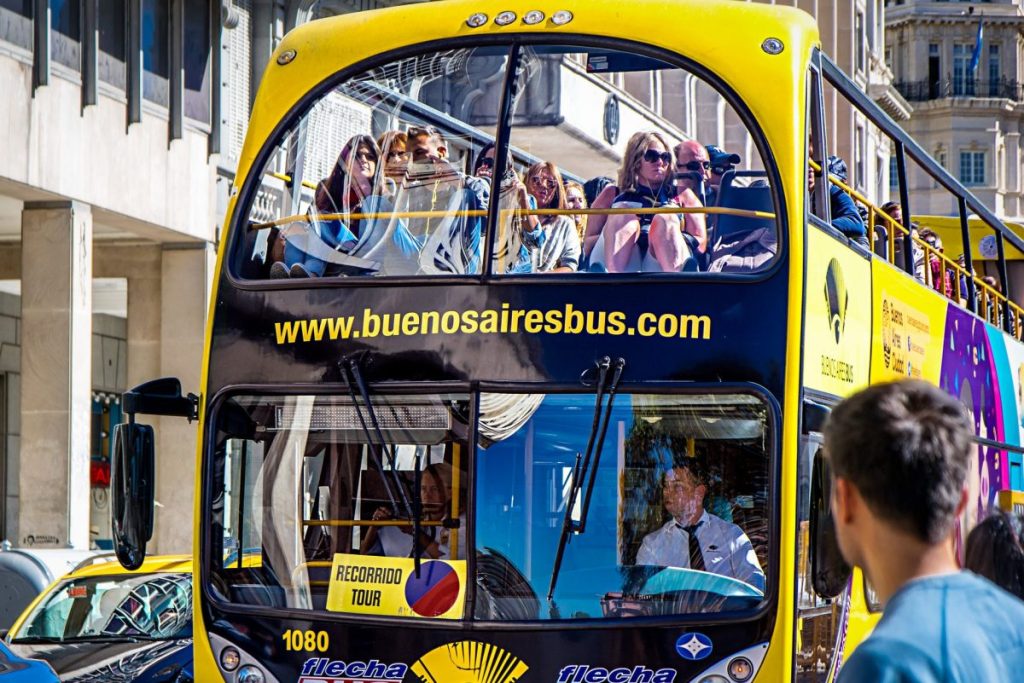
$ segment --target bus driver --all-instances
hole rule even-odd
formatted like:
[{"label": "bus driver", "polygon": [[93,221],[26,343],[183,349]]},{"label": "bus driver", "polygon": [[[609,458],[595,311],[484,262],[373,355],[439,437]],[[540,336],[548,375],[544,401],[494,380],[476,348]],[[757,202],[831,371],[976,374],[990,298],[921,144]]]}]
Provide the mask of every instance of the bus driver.
[{"label": "bus driver", "polygon": [[750,540],[740,527],[706,511],[704,501],[707,491],[706,481],[691,459],[679,462],[662,476],[663,504],[671,518],[662,527],[646,535],[637,554],[636,564],[695,569],[731,577],[748,583],[763,591],[765,587],[765,577]]}]

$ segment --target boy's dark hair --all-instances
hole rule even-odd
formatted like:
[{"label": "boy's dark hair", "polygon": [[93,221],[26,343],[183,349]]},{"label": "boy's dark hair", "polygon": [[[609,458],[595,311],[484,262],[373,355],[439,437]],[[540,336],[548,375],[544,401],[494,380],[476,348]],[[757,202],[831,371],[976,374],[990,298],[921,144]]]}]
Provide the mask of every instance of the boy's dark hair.
[{"label": "boy's dark hair", "polygon": [[988,517],[976,525],[967,538],[965,545],[964,568],[988,579],[1019,598],[1024,599],[1024,549],[1021,544],[1021,531],[1020,518],[1001,510],[996,510]]},{"label": "boy's dark hair", "polygon": [[825,446],[834,476],[844,478],[854,485],[875,514],[927,543],[937,543],[947,535],[952,524],[974,447],[972,424],[963,405],[935,386],[921,380],[905,380],[870,387],[846,399],[834,409],[825,427]]}]

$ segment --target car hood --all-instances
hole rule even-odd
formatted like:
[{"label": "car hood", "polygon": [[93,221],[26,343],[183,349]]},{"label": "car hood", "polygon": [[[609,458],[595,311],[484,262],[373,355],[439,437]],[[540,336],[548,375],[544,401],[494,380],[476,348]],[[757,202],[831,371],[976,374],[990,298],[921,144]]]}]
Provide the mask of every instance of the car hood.
[{"label": "car hood", "polygon": [[11,649],[20,656],[45,660],[49,663],[64,682],[85,683],[97,682],[170,683],[176,681],[183,667],[192,661],[192,639],[177,639],[172,640],[132,642],[85,642],[30,644],[10,644]]}]

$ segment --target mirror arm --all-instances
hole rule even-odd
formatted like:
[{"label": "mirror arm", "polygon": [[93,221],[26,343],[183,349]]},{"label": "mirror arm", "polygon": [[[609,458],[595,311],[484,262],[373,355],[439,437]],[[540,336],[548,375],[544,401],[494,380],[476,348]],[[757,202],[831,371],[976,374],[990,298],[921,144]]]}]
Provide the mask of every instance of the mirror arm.
[{"label": "mirror arm", "polygon": [[122,394],[122,409],[129,417],[130,422],[134,422],[134,416],[139,413],[154,415],[186,417],[190,423],[198,418],[199,396],[190,393],[182,397],[180,381],[176,378],[162,378],[141,384]]}]

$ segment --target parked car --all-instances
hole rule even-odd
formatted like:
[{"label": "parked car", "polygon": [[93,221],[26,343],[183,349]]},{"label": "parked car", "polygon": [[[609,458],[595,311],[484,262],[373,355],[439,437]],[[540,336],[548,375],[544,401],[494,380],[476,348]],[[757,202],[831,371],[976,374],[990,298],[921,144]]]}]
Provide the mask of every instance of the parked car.
[{"label": "parked car", "polygon": [[10,651],[4,642],[0,640],[0,683],[59,683],[59,679],[49,664],[44,661],[19,657]]},{"label": "parked car", "polygon": [[0,638],[9,629],[17,618],[33,600],[57,579],[96,557],[113,557],[112,553],[93,550],[13,548],[5,540],[0,546]]},{"label": "parked car", "polygon": [[137,571],[127,571],[115,560],[79,568],[56,582],[33,602],[12,626],[7,638],[9,647],[16,655],[45,660],[64,681],[163,683],[192,681],[192,564],[189,556],[158,556],[147,559]]}]

